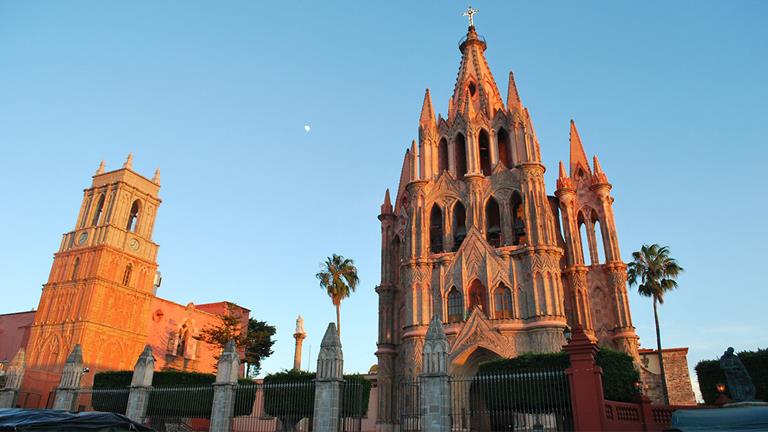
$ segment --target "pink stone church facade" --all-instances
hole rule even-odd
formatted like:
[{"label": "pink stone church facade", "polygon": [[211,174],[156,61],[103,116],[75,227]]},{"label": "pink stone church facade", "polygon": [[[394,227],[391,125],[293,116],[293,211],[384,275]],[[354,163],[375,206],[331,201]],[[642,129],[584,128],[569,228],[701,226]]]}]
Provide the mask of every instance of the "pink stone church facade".
[{"label": "pink stone church facade", "polygon": [[450,371],[452,375],[473,375],[482,361],[513,357],[526,352],[557,352],[565,344],[564,329],[581,325],[600,345],[628,353],[639,361],[638,340],[632,321],[627,295],[626,266],[621,258],[613,209],[612,187],[596,156],[590,164],[574,122],[570,123],[570,160],[567,166],[561,162],[554,196],[547,192],[540,146],[531,117],[520,98],[513,76],[510,72],[506,99],[502,97],[484,55],[487,45],[471,26],[460,45],[461,61],[455,87],[449,101],[447,117],[435,116],[430,94],[427,89],[419,119],[418,138],[406,151],[394,202],[387,190],[380,214],[382,241],[381,284],[376,288],[379,298],[378,375],[378,421],[380,430],[393,430],[397,422],[398,384],[421,373],[422,350],[429,321],[434,314],[441,318],[450,343]]}]

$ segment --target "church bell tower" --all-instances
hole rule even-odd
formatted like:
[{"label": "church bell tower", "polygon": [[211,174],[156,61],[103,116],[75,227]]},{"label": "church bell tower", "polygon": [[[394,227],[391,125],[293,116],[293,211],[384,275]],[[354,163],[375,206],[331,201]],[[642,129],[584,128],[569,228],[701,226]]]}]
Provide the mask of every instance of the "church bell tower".
[{"label": "church bell tower", "polygon": [[[46,406],[51,391],[57,385],[65,359],[77,343],[81,345],[85,364],[90,370],[87,380],[97,371],[130,369],[132,361],[140,354],[147,340],[149,308],[156,289],[158,245],[151,240],[155,219],[161,201],[158,196],[160,186],[159,169],[151,180],[135,172],[130,154],[120,169],[105,173],[103,161],[95,173],[91,186],[85,190],[76,224],[72,230],[64,234],[59,249],[55,254],[48,280],[44,286],[27,347],[29,362],[24,384],[25,391],[37,396],[38,406]],[[27,401],[27,405],[35,405],[34,401]]]}]

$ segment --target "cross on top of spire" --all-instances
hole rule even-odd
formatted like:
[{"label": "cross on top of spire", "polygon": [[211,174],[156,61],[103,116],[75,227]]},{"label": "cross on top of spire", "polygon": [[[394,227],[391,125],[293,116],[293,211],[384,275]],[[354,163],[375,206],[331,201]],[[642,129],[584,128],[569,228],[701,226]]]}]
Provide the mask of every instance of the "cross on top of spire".
[{"label": "cross on top of spire", "polygon": [[468,17],[469,23],[469,27],[474,27],[474,21],[473,19],[475,14],[479,12],[479,10],[477,9],[472,8],[470,4],[467,10],[467,11],[463,13],[463,17],[464,16]]}]

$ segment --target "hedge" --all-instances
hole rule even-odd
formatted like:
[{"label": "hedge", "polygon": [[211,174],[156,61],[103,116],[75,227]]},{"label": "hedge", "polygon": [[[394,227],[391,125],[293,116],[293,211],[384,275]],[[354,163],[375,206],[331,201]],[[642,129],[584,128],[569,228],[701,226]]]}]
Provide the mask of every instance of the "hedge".
[{"label": "hedge", "polygon": [[[314,406],[315,386],[314,381],[317,375],[312,372],[289,370],[267,375],[264,379],[264,409],[266,414],[275,417],[292,417],[300,419],[313,416]],[[342,417],[362,417],[366,415],[370,396],[371,384],[363,375],[356,374],[344,375],[345,382],[360,386],[362,394],[352,391],[345,391],[342,395]]]},{"label": "hedge", "polygon": [[[154,388],[193,387],[203,387],[205,390],[196,390],[192,393],[182,390],[155,392],[150,393],[147,411],[148,416],[159,415],[168,416],[198,418],[209,418],[213,399],[213,390],[212,385],[215,381],[215,375],[192,372],[166,371],[154,372],[152,384]],[[125,413],[128,399],[128,393],[104,393],[94,392],[92,396],[92,405],[95,410],[109,412]],[[130,387],[133,371],[110,371],[97,373],[94,377],[93,389],[116,389]],[[235,415],[247,415],[251,413],[256,394],[255,387],[251,388],[237,388]],[[240,378],[239,383],[251,383],[252,381]]]},{"label": "hedge", "polygon": [[[738,353],[738,355],[751,377],[756,389],[756,399],[761,400],[768,400],[768,349],[759,349],[756,351],[745,351]],[[701,393],[703,398],[707,404],[712,404],[718,396],[716,388],[716,384],[726,384],[726,396],[730,397],[724,372],[720,369],[719,360],[705,360],[699,362],[695,367]]]},{"label": "hedge", "polygon": [[[633,363],[632,357],[625,353],[615,351],[601,347],[596,356],[596,364],[602,368],[603,372],[602,380],[605,399],[614,401],[629,402],[633,400],[637,393],[635,383],[640,380],[640,376]],[[570,366],[570,360],[568,354],[564,352],[539,354],[527,353],[511,359],[502,359],[484,363],[479,366],[478,377],[491,376],[500,371],[523,372],[537,372],[549,370],[564,370]],[[548,400],[550,394],[565,394],[570,397],[561,380],[553,380],[542,377],[532,378],[534,385],[529,385],[525,393],[515,392],[510,389],[498,389],[499,394],[511,395],[511,400],[504,402],[517,406],[540,406],[550,404]],[[487,403],[492,403],[489,393]],[[538,391],[530,391],[531,387]]]}]

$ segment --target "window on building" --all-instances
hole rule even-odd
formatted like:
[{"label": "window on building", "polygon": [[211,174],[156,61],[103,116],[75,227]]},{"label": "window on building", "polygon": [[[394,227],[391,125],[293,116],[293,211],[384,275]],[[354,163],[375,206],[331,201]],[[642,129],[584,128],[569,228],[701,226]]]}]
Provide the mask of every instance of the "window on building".
[{"label": "window on building", "polygon": [[92,223],[95,226],[99,224],[104,207],[105,201],[105,196],[103,193],[99,198],[97,202],[97,205],[93,216]]},{"label": "window on building", "polygon": [[498,247],[501,245],[501,240],[500,211],[497,201],[491,196],[486,206],[486,239],[491,246]]},{"label": "window on building", "polygon": [[442,212],[438,204],[433,204],[430,216],[430,249],[432,253],[439,253],[443,252],[443,227]]},{"label": "window on building", "polygon": [[139,200],[135,200],[132,205],[129,215],[128,221],[126,226],[126,230],[130,232],[135,232],[137,228],[138,223],[138,219],[141,205]]},{"label": "window on building", "polygon": [[593,225],[595,234],[596,245],[595,246],[595,256],[597,260],[596,265],[602,262],[606,262],[605,245],[600,223],[598,219],[594,217]]},{"label": "window on building", "polygon": [[454,142],[455,152],[454,150],[455,157],[456,175],[457,179],[462,179],[466,175],[467,171],[466,143],[465,137],[460,133],[456,135]]},{"label": "window on building", "polygon": [[488,133],[483,129],[478,134],[479,155],[480,161],[480,166],[482,173],[486,176],[490,176],[492,173],[491,161],[490,156],[490,141]]},{"label": "window on building", "polygon": [[131,278],[132,268],[132,264],[130,263],[126,266],[123,277],[123,282],[122,280],[123,285],[127,286],[130,284]]},{"label": "window on building", "polygon": [[445,171],[449,169],[448,152],[448,146],[446,138],[442,138],[439,143],[438,148],[438,175]]},{"label": "window on building", "polygon": [[186,349],[189,332],[188,328],[185,323],[181,328],[179,332],[179,340],[177,346],[176,352],[176,356],[182,357],[186,354]]},{"label": "window on building", "polygon": [[504,164],[507,168],[511,168],[513,163],[509,154],[510,145],[510,136],[506,129],[502,127],[498,130],[497,135],[497,139],[498,153],[499,161]]},{"label": "window on building", "polygon": [[462,295],[456,287],[452,287],[449,292],[447,297],[448,307],[448,322],[452,323],[457,322],[462,322],[464,313],[463,306]]},{"label": "window on building", "polygon": [[487,315],[487,295],[485,286],[476,278],[470,285],[469,292],[469,309],[470,313],[475,309],[473,308],[478,307]]},{"label": "window on building", "polygon": [[585,223],[581,217],[578,222],[579,226],[579,233],[582,250],[583,261],[585,265],[593,265],[592,260],[586,223]]},{"label": "window on building", "polygon": [[512,196],[511,203],[511,209],[513,237],[513,245],[521,245],[526,243],[526,230],[524,218],[524,209],[522,199],[519,193],[515,191]]},{"label": "window on building", "polygon": [[456,202],[453,212],[453,228],[454,240],[453,251],[457,251],[463,242],[466,237],[467,232],[466,227],[466,212],[465,208],[461,202]]},{"label": "window on building", "polygon": [[501,283],[494,292],[495,314],[495,318],[500,319],[509,319],[513,317],[512,310],[512,297],[511,290]]},{"label": "window on building", "polygon": [[73,280],[77,280],[78,276],[79,269],[80,259],[79,257],[76,257],[73,264],[72,275],[71,279]]}]

